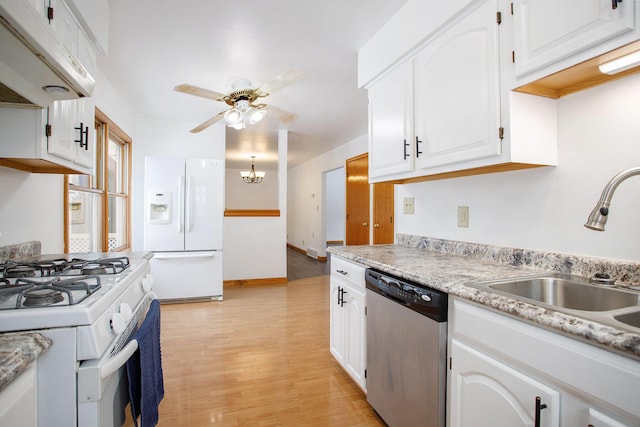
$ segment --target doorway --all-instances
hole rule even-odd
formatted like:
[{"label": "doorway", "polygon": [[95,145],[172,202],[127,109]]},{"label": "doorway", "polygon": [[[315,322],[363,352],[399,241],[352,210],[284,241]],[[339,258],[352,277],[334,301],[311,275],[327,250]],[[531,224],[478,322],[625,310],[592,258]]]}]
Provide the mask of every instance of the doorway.
[{"label": "doorway", "polygon": [[[368,181],[368,153],[357,156],[346,160],[346,233],[345,244],[352,245],[382,244],[392,244],[394,240],[394,185],[389,183],[381,183],[370,185]],[[371,221],[371,206],[373,206],[373,221]],[[373,200],[371,205],[371,195]]]}]

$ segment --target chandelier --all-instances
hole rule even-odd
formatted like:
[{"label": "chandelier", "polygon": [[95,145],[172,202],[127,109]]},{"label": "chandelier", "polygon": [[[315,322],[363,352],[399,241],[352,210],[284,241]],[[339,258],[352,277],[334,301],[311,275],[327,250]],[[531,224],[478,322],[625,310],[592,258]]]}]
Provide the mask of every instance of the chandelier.
[{"label": "chandelier", "polygon": [[267,106],[264,104],[253,105],[248,99],[241,99],[234,103],[232,108],[224,113],[224,118],[228,125],[233,128],[238,130],[246,128],[248,125],[252,125],[257,123],[263,119],[267,113]]},{"label": "chandelier", "polygon": [[245,183],[252,184],[257,184],[261,183],[265,176],[265,172],[260,171],[256,172],[254,162],[255,156],[251,156],[252,161],[251,162],[251,171],[241,171],[240,173],[242,178]]}]

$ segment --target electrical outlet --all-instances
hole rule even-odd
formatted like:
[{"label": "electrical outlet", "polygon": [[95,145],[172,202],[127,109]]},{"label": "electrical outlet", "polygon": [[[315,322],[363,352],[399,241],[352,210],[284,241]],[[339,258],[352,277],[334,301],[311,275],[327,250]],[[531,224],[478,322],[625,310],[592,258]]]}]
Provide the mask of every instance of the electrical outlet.
[{"label": "electrical outlet", "polygon": [[403,213],[406,214],[414,214],[414,198],[412,197],[405,197],[403,201]]},{"label": "electrical outlet", "polygon": [[458,206],[458,227],[468,227],[469,225],[469,207],[467,206]]}]

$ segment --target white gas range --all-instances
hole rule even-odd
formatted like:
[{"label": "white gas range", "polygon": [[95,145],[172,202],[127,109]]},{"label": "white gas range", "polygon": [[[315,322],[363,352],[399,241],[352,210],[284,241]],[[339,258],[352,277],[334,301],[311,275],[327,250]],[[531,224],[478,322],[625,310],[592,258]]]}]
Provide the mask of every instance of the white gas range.
[{"label": "white gas range", "polygon": [[17,331],[36,331],[52,339],[54,344],[37,362],[38,426],[120,426],[124,420],[124,408],[128,402],[125,363],[136,349],[126,343],[144,318],[150,302],[155,296],[151,291],[153,280],[147,259],[85,253],[81,258],[48,258],[44,256],[34,262],[7,261],[0,264],[0,332]]}]

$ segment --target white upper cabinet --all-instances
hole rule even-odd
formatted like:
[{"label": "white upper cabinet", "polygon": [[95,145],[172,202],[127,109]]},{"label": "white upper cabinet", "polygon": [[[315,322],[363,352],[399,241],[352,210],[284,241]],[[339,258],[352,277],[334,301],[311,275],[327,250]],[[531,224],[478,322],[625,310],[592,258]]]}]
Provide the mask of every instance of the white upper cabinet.
[{"label": "white upper cabinet", "polygon": [[499,25],[496,20],[497,5],[495,1],[489,1],[463,18],[452,27],[419,52],[415,61],[415,104],[416,166],[420,169],[428,169],[436,166],[501,155],[500,120],[499,39],[498,32]]},{"label": "white upper cabinet", "polygon": [[413,72],[411,62],[402,64],[383,79],[369,89],[369,178],[375,179],[401,173],[411,172],[414,166],[413,99]]},{"label": "white upper cabinet", "polygon": [[514,54],[515,74],[518,85],[555,72],[591,58],[638,39],[638,1],[626,0],[617,2],[610,0],[515,0],[513,4],[514,24]]},{"label": "white upper cabinet", "polygon": [[73,162],[87,168],[93,168],[95,159],[94,124],[94,105],[91,98],[82,98],[75,100],[55,101],[49,109],[48,121],[49,129],[47,148],[48,153]]},{"label": "white upper cabinet", "polygon": [[0,165],[32,172],[47,173],[91,173],[95,160],[95,121],[94,104],[92,98],[81,98],[73,100],[56,101],[47,109],[3,108],[0,117]]}]

